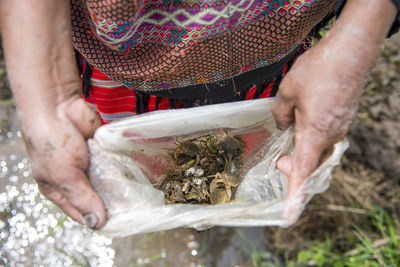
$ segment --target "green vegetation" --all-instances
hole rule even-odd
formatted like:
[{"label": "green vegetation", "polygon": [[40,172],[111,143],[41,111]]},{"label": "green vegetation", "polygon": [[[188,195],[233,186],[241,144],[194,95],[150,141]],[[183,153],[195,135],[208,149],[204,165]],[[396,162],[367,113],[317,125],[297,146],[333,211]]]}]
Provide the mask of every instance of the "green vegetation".
[{"label": "green vegetation", "polygon": [[375,208],[369,213],[365,215],[365,224],[358,226],[353,226],[352,234],[346,236],[346,247],[340,246],[345,242],[339,242],[342,240],[333,241],[327,232],[325,242],[317,241],[310,243],[305,243],[303,249],[299,251],[295,257],[289,258],[285,252],[281,253],[286,258],[281,263],[277,262],[269,252],[265,251],[257,251],[254,244],[248,244],[251,249],[251,266],[257,267],[270,266],[286,266],[290,267],[307,266],[318,266],[348,267],[369,266],[373,267],[378,266],[400,266],[400,225],[398,219],[389,215],[386,211],[380,208]]},{"label": "green vegetation", "polygon": [[198,253],[199,257],[201,257],[205,255],[207,251],[208,238],[208,234],[207,232],[203,232],[202,235],[202,240],[201,247]]},{"label": "green vegetation", "polygon": [[162,252],[159,252],[149,257],[142,259],[144,260],[139,261],[136,263],[132,264],[132,267],[137,267],[146,265],[150,265],[155,262],[161,259],[162,259]]},{"label": "green vegetation", "polygon": [[241,248],[246,255],[247,253],[250,257],[251,265],[254,267],[261,267],[280,266],[280,264],[277,258],[272,255],[272,253],[268,251],[260,251],[257,247],[258,244],[249,240],[246,236],[240,229],[235,230],[239,237],[247,243],[247,246]]},{"label": "green vegetation", "polygon": [[297,255],[297,259],[287,261],[287,266],[332,266],[336,267],[347,266],[400,266],[400,233],[398,220],[390,216],[382,209],[376,208],[367,216],[365,225],[359,226],[354,226],[353,235],[347,236],[347,240],[349,245],[344,248],[350,250],[345,250],[338,248],[337,244],[330,239],[327,234],[325,242],[316,242],[310,246],[300,251]]},{"label": "green vegetation", "polygon": [[9,99],[0,99],[0,105],[11,105],[13,103],[13,99],[11,98],[7,98]]},{"label": "green vegetation", "polygon": [[57,227],[63,228],[64,227],[64,223],[68,220],[69,217],[68,216],[64,216],[64,217],[60,219],[54,227],[50,228],[50,229],[47,235],[51,235]]},{"label": "green vegetation", "polygon": [[70,255],[65,251],[61,249],[55,249],[59,252],[66,257],[72,260],[75,265],[81,267],[90,267],[88,260],[86,257],[84,257],[85,263],[80,262],[78,259],[73,256]]}]

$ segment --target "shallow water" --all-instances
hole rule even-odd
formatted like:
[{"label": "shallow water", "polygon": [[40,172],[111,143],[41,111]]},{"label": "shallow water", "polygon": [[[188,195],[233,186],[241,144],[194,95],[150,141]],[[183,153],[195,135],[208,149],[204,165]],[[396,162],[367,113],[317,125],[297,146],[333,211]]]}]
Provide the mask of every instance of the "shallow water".
[{"label": "shallow water", "polygon": [[274,258],[265,250],[267,240],[262,228],[232,228],[216,227],[204,232],[198,232],[192,229],[180,229],[116,239],[112,240],[88,229],[72,221],[53,204],[42,196],[32,178],[28,161],[19,129],[15,117],[15,110],[9,105],[0,104],[0,121],[2,122],[0,132],[0,266],[157,266],[252,266],[252,255],[254,261],[256,256],[262,256],[264,261],[274,262]]}]

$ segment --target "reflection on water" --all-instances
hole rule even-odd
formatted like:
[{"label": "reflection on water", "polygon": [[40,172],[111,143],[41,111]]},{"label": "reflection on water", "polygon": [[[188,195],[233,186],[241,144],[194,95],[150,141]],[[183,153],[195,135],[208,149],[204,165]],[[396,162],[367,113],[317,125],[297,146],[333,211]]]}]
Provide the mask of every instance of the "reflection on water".
[{"label": "reflection on water", "polygon": [[32,181],[30,170],[19,131],[13,132],[9,131],[3,138],[0,149],[0,234],[1,241],[0,263],[4,264],[28,266],[32,265],[39,266],[75,266],[79,265],[98,266],[112,266],[115,253],[113,249],[109,247],[111,240],[92,232],[68,219],[58,208],[39,193],[36,184]]},{"label": "reflection on water", "polygon": [[[265,251],[266,239],[262,228],[227,228],[217,227],[201,233],[191,229],[179,229],[157,233],[133,236],[125,238],[111,239],[96,233],[72,221],[53,204],[42,196],[32,178],[28,161],[22,141],[21,134],[16,126],[11,125],[11,129],[0,132],[0,265],[11,266],[162,266],[253,266],[261,256],[264,263],[268,261],[272,265],[272,257]],[[8,124],[15,122],[15,112],[11,112]]]}]

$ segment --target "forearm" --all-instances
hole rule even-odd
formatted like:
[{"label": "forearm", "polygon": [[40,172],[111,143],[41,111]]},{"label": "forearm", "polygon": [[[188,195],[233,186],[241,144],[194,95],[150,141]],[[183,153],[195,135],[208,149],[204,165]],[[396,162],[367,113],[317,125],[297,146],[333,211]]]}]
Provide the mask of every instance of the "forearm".
[{"label": "forearm", "polygon": [[346,4],[339,18],[330,32],[321,41],[322,44],[333,43],[329,45],[330,51],[326,51],[326,57],[330,59],[329,54],[338,57],[337,60],[342,60],[346,64],[354,65],[354,75],[366,75],[376,60],[380,53],[381,47],[394,20],[397,12],[397,9],[391,0],[347,0]]},{"label": "forearm", "polygon": [[73,51],[71,36],[69,0],[0,0],[0,22],[9,78],[18,110],[31,167],[33,176],[37,182],[41,192],[60,207],[63,211],[76,221],[84,223],[91,228],[101,227],[105,223],[106,217],[104,206],[101,200],[91,186],[85,172],[88,166],[89,159],[86,139],[91,137],[99,124],[96,113],[89,108],[80,96],[80,83]]},{"label": "forearm", "polygon": [[78,92],[80,87],[78,74],[73,52],[71,34],[69,1],[61,0],[1,0],[0,5],[0,24],[2,28],[3,44],[6,60],[8,75],[14,95],[17,107],[22,113],[39,114],[54,114],[59,104],[69,99],[74,94]]},{"label": "forearm", "polygon": [[378,41],[384,40],[389,30],[393,23],[397,13],[397,9],[392,0],[347,0],[346,4],[338,20],[337,25],[340,25],[339,29],[344,25],[348,25],[348,30],[353,31],[354,34],[359,36],[363,33],[367,34],[370,37]]}]

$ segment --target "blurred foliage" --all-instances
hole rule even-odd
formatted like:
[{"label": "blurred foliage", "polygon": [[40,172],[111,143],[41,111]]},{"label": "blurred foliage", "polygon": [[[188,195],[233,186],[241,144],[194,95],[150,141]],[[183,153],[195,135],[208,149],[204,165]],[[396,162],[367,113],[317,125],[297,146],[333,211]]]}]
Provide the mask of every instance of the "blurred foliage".
[{"label": "blurred foliage", "polygon": [[287,261],[287,266],[332,266],[336,267],[349,266],[400,266],[400,233],[399,222],[396,218],[391,216],[382,208],[375,208],[368,214],[364,225],[357,226],[353,225],[353,234],[347,237],[350,243],[346,251],[340,250],[327,234],[325,242],[318,241],[298,252],[296,259]]}]

